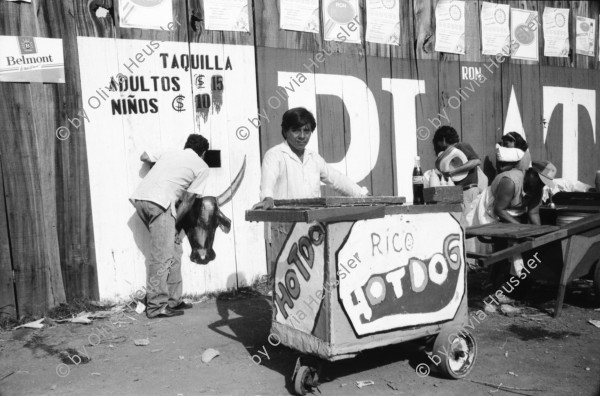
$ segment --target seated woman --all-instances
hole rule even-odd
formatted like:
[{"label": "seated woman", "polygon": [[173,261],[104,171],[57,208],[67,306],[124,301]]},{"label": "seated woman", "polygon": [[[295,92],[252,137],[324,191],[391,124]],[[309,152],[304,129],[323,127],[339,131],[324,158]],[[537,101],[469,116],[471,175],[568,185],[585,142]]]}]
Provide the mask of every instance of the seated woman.
[{"label": "seated woman", "polygon": [[[472,206],[466,217],[467,222],[469,226],[502,222],[519,224],[529,222],[540,226],[539,207],[542,200],[543,186],[548,185],[551,189],[553,185],[553,179],[556,173],[556,167],[548,161],[534,161],[531,168],[523,172],[513,165],[512,169],[503,172],[496,176],[491,185]],[[520,255],[516,255],[510,260],[512,264],[511,273],[519,276],[524,264]]]}]

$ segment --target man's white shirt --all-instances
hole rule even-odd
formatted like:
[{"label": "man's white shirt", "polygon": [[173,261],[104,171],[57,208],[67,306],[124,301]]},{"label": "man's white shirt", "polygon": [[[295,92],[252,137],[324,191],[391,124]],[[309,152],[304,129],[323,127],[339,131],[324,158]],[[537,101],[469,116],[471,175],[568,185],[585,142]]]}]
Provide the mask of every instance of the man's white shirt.
[{"label": "man's white shirt", "polygon": [[368,194],[368,190],[351,181],[347,176],[329,166],[319,154],[311,150],[306,149],[302,160],[293,152],[286,141],[268,150],[263,158],[260,191],[260,200],[270,196],[274,199],[292,199],[315,198],[321,196],[320,182],[327,184],[343,195],[350,196],[363,196]]},{"label": "man's white shirt", "polygon": [[141,182],[130,197],[130,201],[137,200],[143,200],[150,201],[166,209],[171,208],[171,213],[176,217],[175,203],[181,198],[185,190],[196,194],[203,195],[209,175],[209,166],[191,149],[179,150],[153,153],[145,152],[148,160],[156,163]]}]

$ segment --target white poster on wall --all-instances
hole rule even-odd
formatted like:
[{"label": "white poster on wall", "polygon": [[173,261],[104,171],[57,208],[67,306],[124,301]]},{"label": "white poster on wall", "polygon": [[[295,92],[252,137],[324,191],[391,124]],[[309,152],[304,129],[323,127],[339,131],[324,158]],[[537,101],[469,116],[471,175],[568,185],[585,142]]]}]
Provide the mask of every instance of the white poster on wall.
[{"label": "white poster on wall", "polygon": [[576,21],[576,53],[580,55],[594,56],[595,40],[595,19],[577,16]]},{"label": "white poster on wall", "polygon": [[482,54],[487,55],[510,54],[510,32],[509,17],[510,5],[496,4],[487,2],[483,2],[481,12]]},{"label": "white poster on wall", "polygon": [[0,82],[31,82],[54,83],[65,83],[63,48],[62,39],[58,39],[24,36],[0,36]]},{"label": "white poster on wall", "polygon": [[512,52],[511,58],[518,59],[538,61],[538,35],[539,21],[538,12],[520,9],[511,8],[511,35],[513,42],[511,42]]},{"label": "white poster on wall", "polygon": [[459,54],[465,54],[465,2],[456,0],[440,0],[437,5],[435,10],[436,26],[436,34],[435,51]]},{"label": "white poster on wall", "polygon": [[349,43],[361,43],[361,29],[360,12],[358,0],[324,0],[322,7],[324,31],[324,39],[327,41],[335,41]]},{"label": "white poster on wall", "polygon": [[366,41],[383,44],[399,45],[400,41],[400,27],[399,2],[394,0],[366,0],[367,27],[366,34]]},{"label": "white poster on wall", "polygon": [[[186,237],[182,265],[184,293],[199,294],[250,282],[265,271],[263,224],[245,222],[245,211],[258,200],[260,180],[260,155],[258,135],[246,127],[248,120],[257,117],[254,51],[251,46],[189,43],[78,37],[78,45],[83,107],[85,126],[96,256],[101,299],[127,295],[145,285],[145,262],[148,256],[149,234],[128,199],[150,167],[139,159],[145,149],[182,149],[188,134],[199,133],[208,139],[212,150],[220,150],[221,168],[211,168],[205,195],[217,196],[227,189],[240,170],[246,157],[246,172],[239,189],[231,201],[219,208],[232,222],[231,232],[226,234],[217,228],[213,246],[217,258],[206,265],[199,265],[189,261],[190,247]],[[97,62],[98,54],[102,54],[103,62]]]},{"label": "white poster on wall", "polygon": [[236,31],[249,32],[249,17],[248,0],[203,0],[204,10],[204,22],[206,30]]},{"label": "white poster on wall", "polygon": [[119,22],[121,28],[135,28],[161,30],[166,30],[168,25],[173,22],[173,9],[172,0],[119,0]]},{"label": "white poster on wall", "polygon": [[280,12],[280,29],[306,32],[319,34],[320,25],[319,14],[319,0],[280,0],[281,11]]},{"label": "white poster on wall", "polygon": [[543,26],[544,48],[544,56],[555,57],[568,57],[570,47],[569,38],[569,9],[565,9],[546,7],[543,14]]}]

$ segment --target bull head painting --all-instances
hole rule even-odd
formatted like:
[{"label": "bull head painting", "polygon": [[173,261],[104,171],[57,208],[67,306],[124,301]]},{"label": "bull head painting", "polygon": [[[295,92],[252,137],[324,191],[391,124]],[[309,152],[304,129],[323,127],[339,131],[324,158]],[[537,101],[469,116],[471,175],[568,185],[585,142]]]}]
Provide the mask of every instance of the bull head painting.
[{"label": "bull head painting", "polygon": [[243,164],[239,172],[229,188],[217,197],[210,196],[196,197],[192,207],[187,214],[182,220],[182,227],[186,234],[192,250],[190,257],[191,261],[198,264],[206,264],[215,259],[216,255],[213,249],[213,243],[217,227],[221,228],[222,232],[229,233],[231,226],[231,220],[221,212],[220,207],[228,202],[232,199],[239,187],[243,179],[245,170],[246,160],[245,157]]}]

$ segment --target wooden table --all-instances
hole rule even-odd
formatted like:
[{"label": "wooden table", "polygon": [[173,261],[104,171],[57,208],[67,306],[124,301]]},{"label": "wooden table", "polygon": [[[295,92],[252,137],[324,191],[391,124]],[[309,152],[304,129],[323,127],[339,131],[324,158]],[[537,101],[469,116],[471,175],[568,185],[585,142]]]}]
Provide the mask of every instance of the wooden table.
[{"label": "wooden table", "polygon": [[561,227],[548,225],[541,225],[541,226],[529,224],[498,223],[496,224],[488,224],[479,226],[469,227],[466,230],[466,237],[484,237],[513,240],[518,241],[529,237],[533,237],[546,234],[550,232],[558,230]]},{"label": "wooden table", "polygon": [[[600,289],[600,212],[560,227],[547,225],[538,226],[525,224],[491,224],[467,228],[465,232],[466,238],[477,237],[485,242],[491,242],[501,240],[509,241],[512,245],[507,248],[488,255],[484,255],[467,252],[467,257],[475,258],[486,266],[539,247],[545,247],[559,241],[562,254],[554,258],[562,261],[558,272],[550,279],[557,282],[559,286],[554,314],[555,318],[560,315],[567,283],[572,280],[588,274],[595,269],[594,276],[595,286],[597,293]],[[573,207],[569,206],[568,210],[575,211],[582,211],[580,206]],[[548,209],[560,212],[563,208]]]}]

